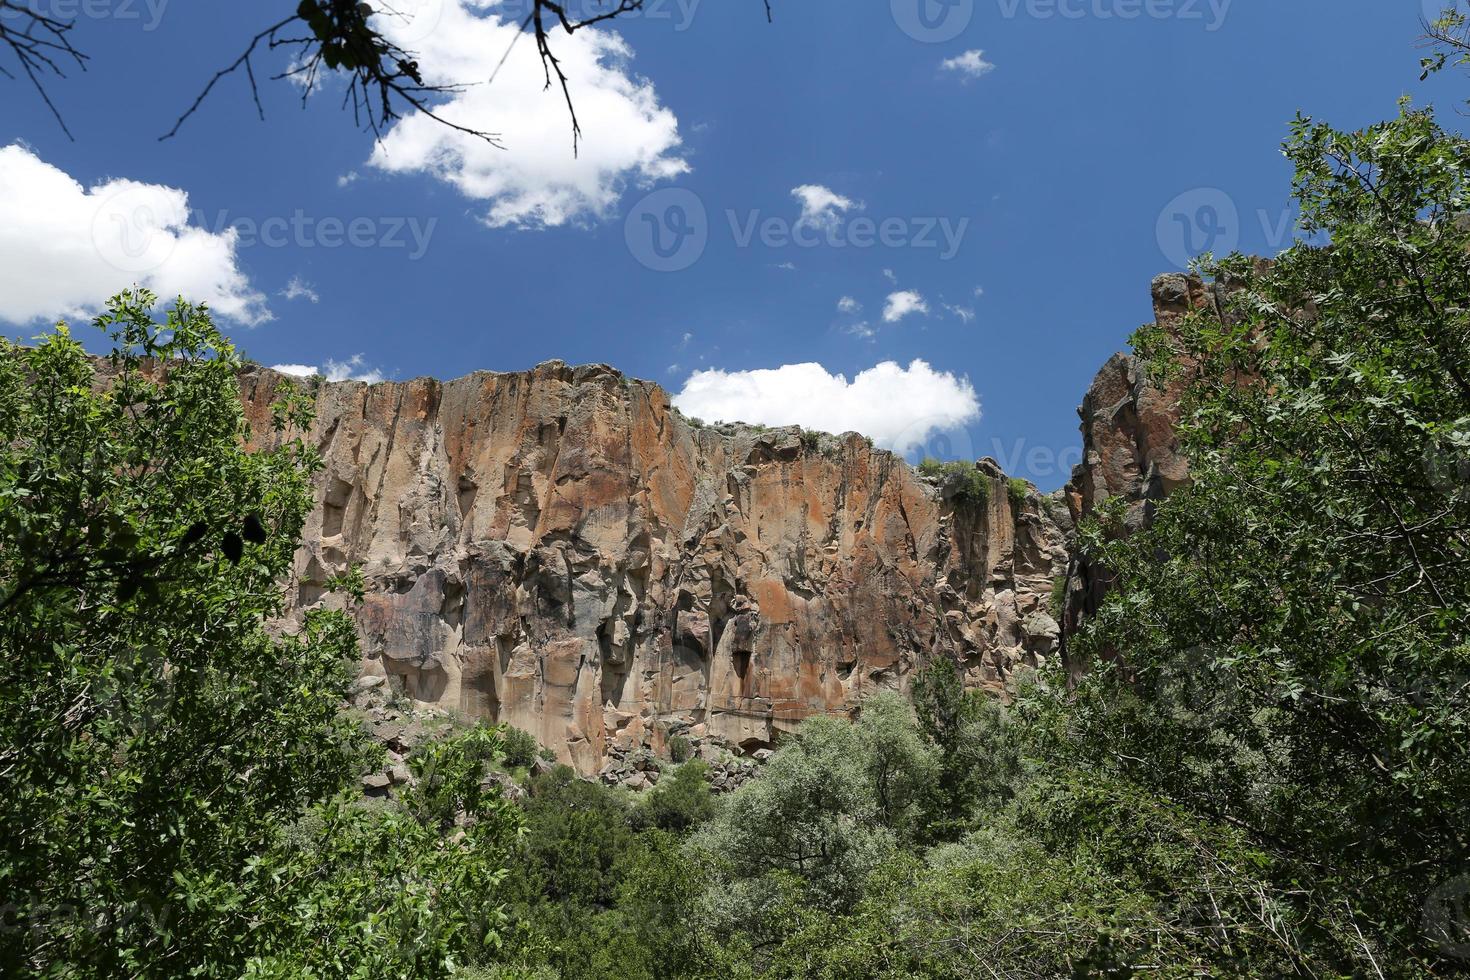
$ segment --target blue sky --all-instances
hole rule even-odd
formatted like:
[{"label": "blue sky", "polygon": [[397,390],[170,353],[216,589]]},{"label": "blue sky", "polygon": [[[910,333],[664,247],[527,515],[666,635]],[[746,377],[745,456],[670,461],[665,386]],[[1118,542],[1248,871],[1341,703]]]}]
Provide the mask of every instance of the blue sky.
[{"label": "blue sky", "polygon": [[[120,275],[217,298],[223,324],[252,358],[394,379],[526,368],[548,358],[604,362],[686,393],[684,404],[771,422],[849,423],[915,454],[990,455],[1047,489],[1060,485],[1079,445],[1075,408],[1097,368],[1150,313],[1148,282],[1206,244],[1272,254],[1290,242],[1289,172],[1278,147],[1296,110],[1349,127],[1391,116],[1400,95],[1438,104],[1452,127],[1470,84],[1456,73],[1418,82],[1419,0],[951,0],[864,0],[860,3],[775,0],[769,25],[758,0],[664,0],[607,34],[563,43],[587,134],[577,161],[559,95],[543,95],[525,42],[492,86],[478,85],[452,109],[503,135],[507,149],[464,148],[425,120],[412,120],[378,147],[355,127],[331,84],[303,108],[289,83],[263,83],[266,122],[256,120],[243,79],[227,79],[174,140],[158,141],[208,77],[291,2],[36,0],[37,9],[78,13],[74,41],[92,57],[88,70],[48,84],[76,139],[72,143],[23,84],[5,81],[0,187],[0,316],[7,334],[25,337],[58,314],[78,314]],[[524,4],[402,0],[394,6],[415,15],[394,25],[454,80],[482,81],[504,53],[499,20]],[[182,207],[157,264],[75,259],[109,222],[91,213],[118,194],[136,212]],[[261,75],[282,65],[263,56]]]}]

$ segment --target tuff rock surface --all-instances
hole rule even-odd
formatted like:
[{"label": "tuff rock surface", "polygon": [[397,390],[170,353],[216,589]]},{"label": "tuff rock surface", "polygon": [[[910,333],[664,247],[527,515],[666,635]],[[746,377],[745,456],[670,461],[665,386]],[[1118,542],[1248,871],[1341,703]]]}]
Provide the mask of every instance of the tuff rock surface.
[{"label": "tuff rock surface", "polygon": [[[1073,526],[1092,516],[1109,498],[1121,498],[1124,506],[1124,534],[1148,526],[1158,501],[1188,482],[1188,463],[1178,444],[1176,429],[1180,416],[1180,392],[1186,376],[1182,374],[1162,389],[1146,380],[1136,356],[1120,352],[1109,359],[1096,376],[1079,409],[1084,455],[1064,491]],[[1193,275],[1169,274],[1156,277],[1151,286],[1155,322],[1166,330],[1194,309],[1211,304],[1223,313],[1224,307],[1216,290]],[[1108,573],[1075,548],[1068,577],[1061,632],[1064,637],[1072,634],[1098,609],[1112,582]],[[1082,665],[1068,664],[1074,672]]]},{"label": "tuff rock surface", "polygon": [[[316,392],[315,439],[326,463],[317,480],[318,503],[296,558],[291,614],[342,599],[324,589],[329,576],[360,564],[368,582],[367,600],[354,610],[362,641],[364,678],[382,677],[420,710],[507,722],[530,732],[584,775],[654,772],[639,760],[667,754],[667,739],[678,732],[717,752],[757,752],[813,714],[850,712],[876,688],[905,688],[915,668],[936,655],[955,658],[970,685],[1004,695],[1020,671],[1058,653],[1060,627],[1047,609],[1055,580],[1067,574],[1071,515],[1062,496],[1013,495],[997,464],[978,462],[991,490],[983,504],[968,503],[854,433],[835,437],[786,428],[696,427],[676,413],[663,389],[599,365],[572,367],[553,360],[524,373],[476,373],[453,381],[298,383]],[[1110,438],[1087,464],[1073,506],[1165,471],[1150,458],[1128,465]],[[257,442],[270,440],[270,403],[283,375],[251,367],[241,377],[242,396]],[[1140,399],[1122,366],[1088,403],[1136,405]],[[1139,430],[1119,421],[1120,440],[1137,444]],[[723,770],[733,783],[746,774],[739,765]],[[381,722],[410,724],[412,711]]]}]

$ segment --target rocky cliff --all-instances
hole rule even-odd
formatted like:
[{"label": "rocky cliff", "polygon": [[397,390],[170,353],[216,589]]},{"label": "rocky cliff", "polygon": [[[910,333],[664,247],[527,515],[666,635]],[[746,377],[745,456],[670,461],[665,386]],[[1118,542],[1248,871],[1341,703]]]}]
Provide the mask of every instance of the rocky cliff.
[{"label": "rocky cliff", "polygon": [[[1168,388],[1157,388],[1144,377],[1137,359],[1128,353],[1114,354],[1098,373],[1079,407],[1084,456],[1064,490],[1073,526],[1090,517],[1108,498],[1122,498],[1126,505],[1124,532],[1147,526],[1157,502],[1188,481],[1188,466],[1176,439],[1182,375]],[[1224,316],[1222,296],[1194,275],[1170,274],[1157,277],[1151,285],[1155,323],[1167,329],[1192,310],[1211,304]],[[1112,582],[1107,572],[1075,549],[1069,570],[1062,628],[1064,637],[1073,634],[1098,607]],[[1069,665],[1075,673],[1082,665]]]},{"label": "rocky cliff", "polygon": [[[736,426],[696,427],[676,413],[663,389],[602,366],[550,362],[524,373],[478,373],[450,382],[318,383],[314,432],[326,464],[317,481],[318,503],[297,558],[292,614],[337,598],[323,589],[330,575],[360,564],[370,588],[357,611],[365,676],[387,676],[414,701],[524,728],[586,775],[637,752],[663,753],[672,733],[755,751],[812,714],[848,713],[873,689],[905,687],[915,668],[933,656],[953,657],[972,685],[1002,693],[1023,666],[1039,664],[1058,650],[1058,624],[1046,613],[1055,581],[1067,574],[1070,516],[1062,498],[1018,491],[988,459],[976,464],[989,491],[983,501],[919,473],[862,438]],[[241,378],[246,411],[260,438],[268,438],[271,400],[282,375],[252,367]],[[1108,470],[1109,449],[1096,462],[1099,475]]]}]

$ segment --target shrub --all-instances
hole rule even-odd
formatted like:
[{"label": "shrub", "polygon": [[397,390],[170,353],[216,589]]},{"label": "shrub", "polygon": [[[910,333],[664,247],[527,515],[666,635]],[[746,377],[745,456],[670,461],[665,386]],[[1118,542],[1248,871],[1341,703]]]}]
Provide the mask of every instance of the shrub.
[{"label": "shrub", "polygon": [[668,740],[668,748],[672,761],[676,763],[682,763],[688,760],[692,754],[692,745],[684,736],[675,735]]},{"label": "shrub", "polygon": [[513,768],[528,768],[537,757],[539,746],[535,738],[528,733],[510,726],[505,726],[503,737],[502,759],[507,766]]},{"label": "shrub", "polygon": [[1066,576],[1057,576],[1053,581],[1048,607],[1049,614],[1059,623],[1061,623],[1065,612],[1065,601],[1068,581]]},{"label": "shrub", "polygon": [[1017,477],[1011,477],[1008,482],[1008,495],[1013,507],[1018,509],[1023,506],[1031,490],[1031,485],[1024,479]]},{"label": "shrub", "polygon": [[945,484],[954,484],[954,496],[956,500],[973,505],[985,504],[988,500],[990,488],[989,480],[974,464],[961,461],[943,462],[927,456],[917,467],[920,474]]},{"label": "shrub", "polygon": [[678,767],[642,797],[631,816],[631,821],[635,830],[654,828],[675,833],[687,831],[708,820],[714,813],[714,800],[707,781],[708,766],[700,760],[692,760]]}]

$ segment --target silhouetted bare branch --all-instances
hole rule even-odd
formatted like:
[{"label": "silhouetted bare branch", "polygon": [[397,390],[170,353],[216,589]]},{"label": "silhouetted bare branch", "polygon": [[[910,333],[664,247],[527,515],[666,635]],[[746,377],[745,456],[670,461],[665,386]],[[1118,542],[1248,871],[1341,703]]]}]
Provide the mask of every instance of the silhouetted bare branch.
[{"label": "silhouetted bare branch", "polygon": [[[294,14],[255,34],[239,57],[215,74],[162,140],[176,135],[184,123],[193,116],[220,80],[243,69],[259,116],[264,117],[253,59],[263,48],[270,53],[283,48],[295,53],[287,68],[270,79],[295,79],[302,87],[303,104],[316,90],[324,70],[345,72],[350,78],[343,104],[351,107],[356,121],[380,140],[386,125],[401,117],[405,106],[453,130],[500,147],[499,135],[449,120],[435,107],[435,100],[464,91],[464,85],[426,83],[415,55],[387,39],[371,22],[373,7],[358,0],[305,0]],[[520,33],[533,32],[548,89],[556,80],[571,116],[574,156],[578,151],[582,133],[572,94],[572,82],[553,50],[552,37],[558,28],[566,35],[644,8],[646,0],[605,0],[608,9],[580,19],[567,12],[568,0],[534,0],[531,12],[520,25]],[[771,0],[763,0],[768,20],[772,19]],[[510,53],[508,48],[496,69],[496,75]]]},{"label": "silhouetted bare branch", "polygon": [[252,59],[263,47],[270,53],[282,48],[293,54],[286,69],[272,76],[270,80],[293,79],[301,85],[303,105],[317,90],[323,70],[344,72],[349,78],[343,106],[351,105],[355,121],[381,139],[383,127],[402,116],[404,106],[463,134],[500,146],[498,135],[451,121],[434,109],[433,100],[462,91],[462,86],[426,84],[416,58],[370,25],[371,7],[355,0],[315,0],[301,5],[297,12],[257,33],[236,60],[215,74],[162,140],[170,139],[197,110],[220,80],[244,68],[259,116],[265,118]]},{"label": "silhouetted bare branch", "polygon": [[[68,138],[73,137],[56,105],[52,101],[40,77],[49,73],[59,77],[66,77],[62,66],[74,62],[80,69],[85,70],[87,57],[74,47],[69,37],[75,22],[62,20],[34,11],[13,0],[0,0],[0,44],[9,48],[21,70],[29,79]],[[13,80],[17,76],[0,62],[0,73]]]}]

